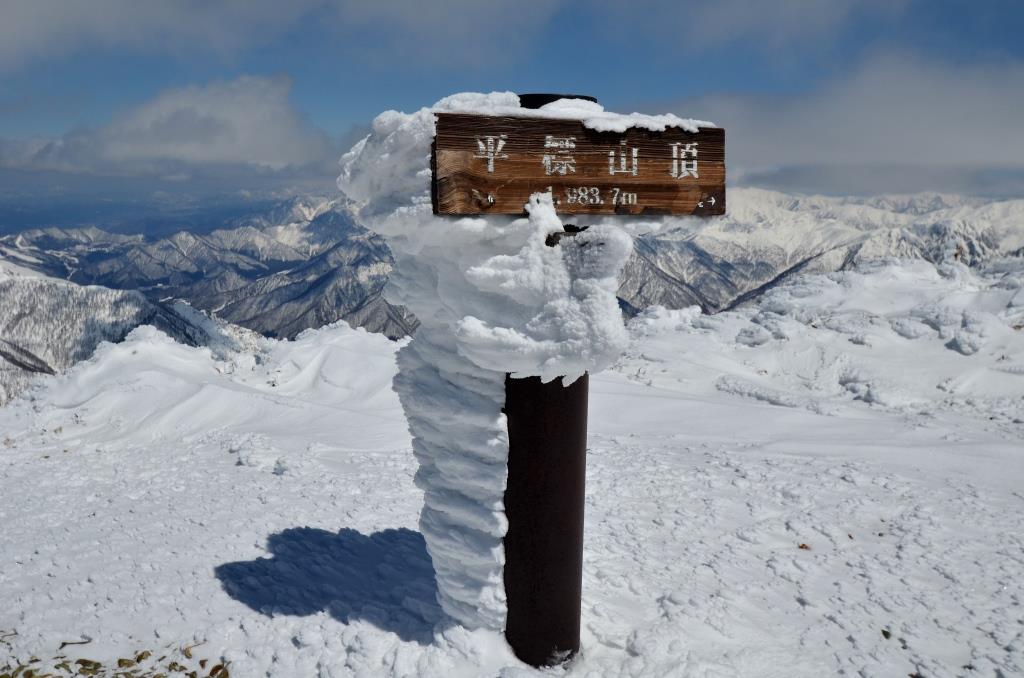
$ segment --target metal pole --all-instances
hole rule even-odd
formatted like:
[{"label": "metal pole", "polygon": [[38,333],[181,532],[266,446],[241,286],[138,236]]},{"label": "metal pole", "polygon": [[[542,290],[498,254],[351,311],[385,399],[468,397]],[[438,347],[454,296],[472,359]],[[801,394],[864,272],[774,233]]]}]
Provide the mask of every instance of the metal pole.
[{"label": "metal pole", "polygon": [[[509,437],[508,480],[504,500],[509,529],[504,539],[505,556],[504,579],[508,610],[505,636],[518,658],[533,666],[547,666],[564,662],[579,651],[580,644],[587,421],[589,376],[585,375],[566,387],[560,377],[544,385],[538,377],[519,379],[506,378],[506,413]],[[522,107],[535,108],[564,97],[595,99],[578,95],[528,94],[519,96]],[[553,236],[547,243],[555,247],[561,238]]]},{"label": "metal pole", "polygon": [[508,482],[504,499],[509,528],[504,540],[505,558],[504,580],[508,607],[506,638],[517,656],[533,667],[561,663],[579,651],[580,641],[588,389],[587,374],[566,387],[559,378],[544,385],[538,376],[524,379],[506,378],[506,404],[509,438]]}]

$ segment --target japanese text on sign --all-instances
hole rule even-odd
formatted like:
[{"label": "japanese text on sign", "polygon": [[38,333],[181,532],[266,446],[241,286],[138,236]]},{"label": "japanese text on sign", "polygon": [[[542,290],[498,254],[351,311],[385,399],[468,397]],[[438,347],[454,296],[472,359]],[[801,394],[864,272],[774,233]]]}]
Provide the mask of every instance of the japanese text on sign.
[{"label": "japanese text on sign", "polygon": [[438,114],[433,160],[434,172],[433,195],[436,214],[519,214],[532,192],[551,191],[559,213],[672,214],[716,215],[725,213],[724,129],[702,128],[695,132],[672,127],[660,132],[634,128],[623,133],[597,132],[576,121],[459,114]]}]

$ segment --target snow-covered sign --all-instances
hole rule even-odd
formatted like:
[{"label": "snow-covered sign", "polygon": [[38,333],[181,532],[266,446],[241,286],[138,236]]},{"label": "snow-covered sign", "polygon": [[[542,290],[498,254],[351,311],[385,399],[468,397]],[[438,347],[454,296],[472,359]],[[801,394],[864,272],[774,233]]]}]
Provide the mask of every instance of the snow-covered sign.
[{"label": "snow-covered sign", "polygon": [[690,130],[670,126],[661,131],[633,126],[623,132],[599,131],[586,126],[583,121],[438,112],[432,158],[433,172],[432,194],[435,215],[522,214],[531,193],[552,192],[557,212],[566,214],[691,215],[709,216],[725,214],[725,153],[724,128],[701,127]]}]

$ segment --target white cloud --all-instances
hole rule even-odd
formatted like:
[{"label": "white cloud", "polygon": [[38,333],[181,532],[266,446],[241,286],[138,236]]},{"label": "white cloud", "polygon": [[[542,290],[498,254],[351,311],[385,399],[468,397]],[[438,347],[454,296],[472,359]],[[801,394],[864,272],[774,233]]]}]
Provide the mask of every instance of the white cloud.
[{"label": "white cloud", "polygon": [[125,48],[138,51],[184,53],[192,49],[226,53],[251,45],[280,32],[323,0],[219,0],[215,1],[187,0],[180,2],[149,2],[133,0],[4,0],[0,25],[0,67],[17,67],[33,59],[63,56],[94,47]]},{"label": "white cloud", "polygon": [[324,27],[343,44],[354,39],[373,57],[414,56],[427,63],[457,59],[464,63],[489,63],[507,58],[510,52],[532,39],[531,28],[547,22],[555,9],[567,0],[531,0],[528,8],[519,0],[433,0],[387,0],[381,3],[358,0],[185,0],[177,2],[149,2],[137,0],[4,0],[0,16],[0,69],[16,69],[34,60],[58,58],[98,47],[149,53],[167,53],[183,57],[196,52],[226,56],[250,48],[268,46],[295,29],[313,36]]},{"label": "white cloud", "polygon": [[506,61],[518,55],[539,37],[541,28],[548,24],[556,11],[567,4],[567,0],[437,0],[426,2],[422,0],[391,0],[384,2],[354,1],[340,1],[336,5],[339,29],[346,33],[366,29],[380,37],[380,43],[369,47],[375,58],[415,58],[418,64],[431,64],[455,61],[464,66],[480,65]]},{"label": "white cloud", "polygon": [[[604,16],[607,38],[621,43],[637,40],[639,32],[645,42],[655,41],[665,53],[691,55],[711,49],[735,46],[755,49],[774,59],[796,54],[806,55],[831,46],[836,36],[856,20],[867,18],[876,21],[887,21],[900,17],[912,0],[629,0],[594,0],[596,14]],[[700,68],[700,64],[688,60],[684,66]]]},{"label": "white cloud", "polygon": [[289,103],[289,79],[243,76],[233,81],[165,90],[153,99],[118,116],[108,124],[96,129],[74,131],[58,139],[13,143],[0,147],[0,165],[17,168],[100,173],[148,174],[175,177],[187,176],[188,168],[216,166],[243,166],[274,171],[313,165],[333,166],[338,150],[327,134],[313,126]]},{"label": "white cloud", "polygon": [[[1024,127],[1021,123],[1021,112],[1024,108],[1024,64],[1019,62],[966,66],[936,64],[901,55],[888,54],[869,59],[852,73],[807,93],[783,96],[713,95],[686,102],[679,107],[684,114],[711,119],[727,129],[727,158],[732,176],[768,171],[795,166],[829,166],[832,179],[838,181],[837,168],[849,168],[867,190],[868,167],[918,168],[922,178],[942,176],[945,189],[951,187],[957,175],[1024,168]],[[879,173],[878,190],[886,190],[881,176],[894,177],[894,172]],[[803,181],[812,178],[806,173],[798,174]]]},{"label": "white cloud", "polygon": [[771,0],[753,3],[748,0],[717,0],[713,2],[699,2],[685,3],[687,17],[683,24],[690,44],[706,47],[718,42],[745,39],[759,40],[764,46],[775,49],[788,45],[795,41],[817,41],[828,38],[858,15],[896,16],[909,4],[909,0]]},{"label": "white cloud", "polygon": [[506,62],[521,55],[552,31],[595,31],[594,41],[656,39],[669,51],[692,51],[739,42],[763,45],[767,50],[783,51],[826,43],[848,22],[860,16],[893,17],[900,13],[911,0],[630,0],[484,0],[186,0],[166,2],[131,0],[3,0],[0,28],[0,70],[18,68],[34,60],[58,58],[96,48],[186,56],[198,53],[228,56],[251,48],[272,46],[291,32],[323,38],[322,28],[340,45],[357,44],[352,56],[375,60],[412,59],[411,66],[454,62],[467,66]]}]

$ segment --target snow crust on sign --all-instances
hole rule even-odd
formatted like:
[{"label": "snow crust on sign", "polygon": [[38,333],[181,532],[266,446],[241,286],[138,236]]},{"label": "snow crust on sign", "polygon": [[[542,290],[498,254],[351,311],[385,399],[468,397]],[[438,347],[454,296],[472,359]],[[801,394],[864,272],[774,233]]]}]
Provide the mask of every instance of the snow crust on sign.
[{"label": "snow crust on sign", "polygon": [[[581,654],[569,666],[546,673],[526,668],[511,655],[499,631],[467,628],[440,609],[438,584],[419,524],[423,501],[401,404],[390,386],[407,347],[339,323],[284,342],[239,333],[214,350],[184,346],[145,326],[59,376],[46,377],[0,411],[0,576],[0,669],[19,660],[86,657],[109,665],[143,650],[169,654],[202,676],[218,661],[230,661],[231,675],[314,676],[713,676],[811,678],[835,675],[1023,675],[1020,616],[1024,587],[1024,259],[1008,256],[981,269],[891,260],[830,274],[797,276],[748,305],[715,315],[652,308],[629,323],[626,354],[591,381]],[[467,383],[484,390],[488,383],[459,372]],[[452,383],[439,399],[463,392]],[[491,415],[479,406],[465,417]],[[179,648],[197,644],[188,660]]]},{"label": "snow crust on sign", "polygon": [[521,108],[518,94],[511,92],[494,92],[490,93],[462,93],[449,96],[436,103],[432,108],[434,112],[479,114],[496,116],[541,118],[567,120],[580,120],[585,127],[601,132],[624,132],[633,127],[662,132],[668,127],[678,127],[690,132],[697,132],[699,127],[717,127],[714,123],[701,120],[681,118],[672,114],[651,115],[638,113],[622,114],[607,111],[600,104],[584,99],[569,98],[556,100],[536,109]]},{"label": "snow crust on sign", "polygon": [[[527,218],[496,217],[456,219],[434,217],[430,200],[430,153],[437,111],[453,111],[526,116],[512,93],[455,95],[410,115],[389,110],[375,119],[372,133],[343,157],[338,187],[357,203],[363,223],[386,238],[396,260],[385,298],[412,311],[422,323],[410,343],[399,352],[395,387],[406,413],[420,469],[415,479],[426,495],[420,525],[437,574],[439,600],[443,610],[468,628],[503,629],[506,611],[503,577],[503,538],[507,528],[503,502],[507,473],[508,438],[503,408],[505,374],[517,378],[538,376],[545,382],[561,377],[567,386],[586,372],[599,372],[620,356],[628,341],[617,302],[618,274],[632,251],[632,238],[614,223],[600,224],[551,248],[545,244],[549,235],[564,232],[549,194],[534,194],[526,206]],[[652,129],[682,120],[608,114],[590,102],[563,102],[541,109],[540,116],[584,119],[585,124],[604,129],[643,124]]]}]

